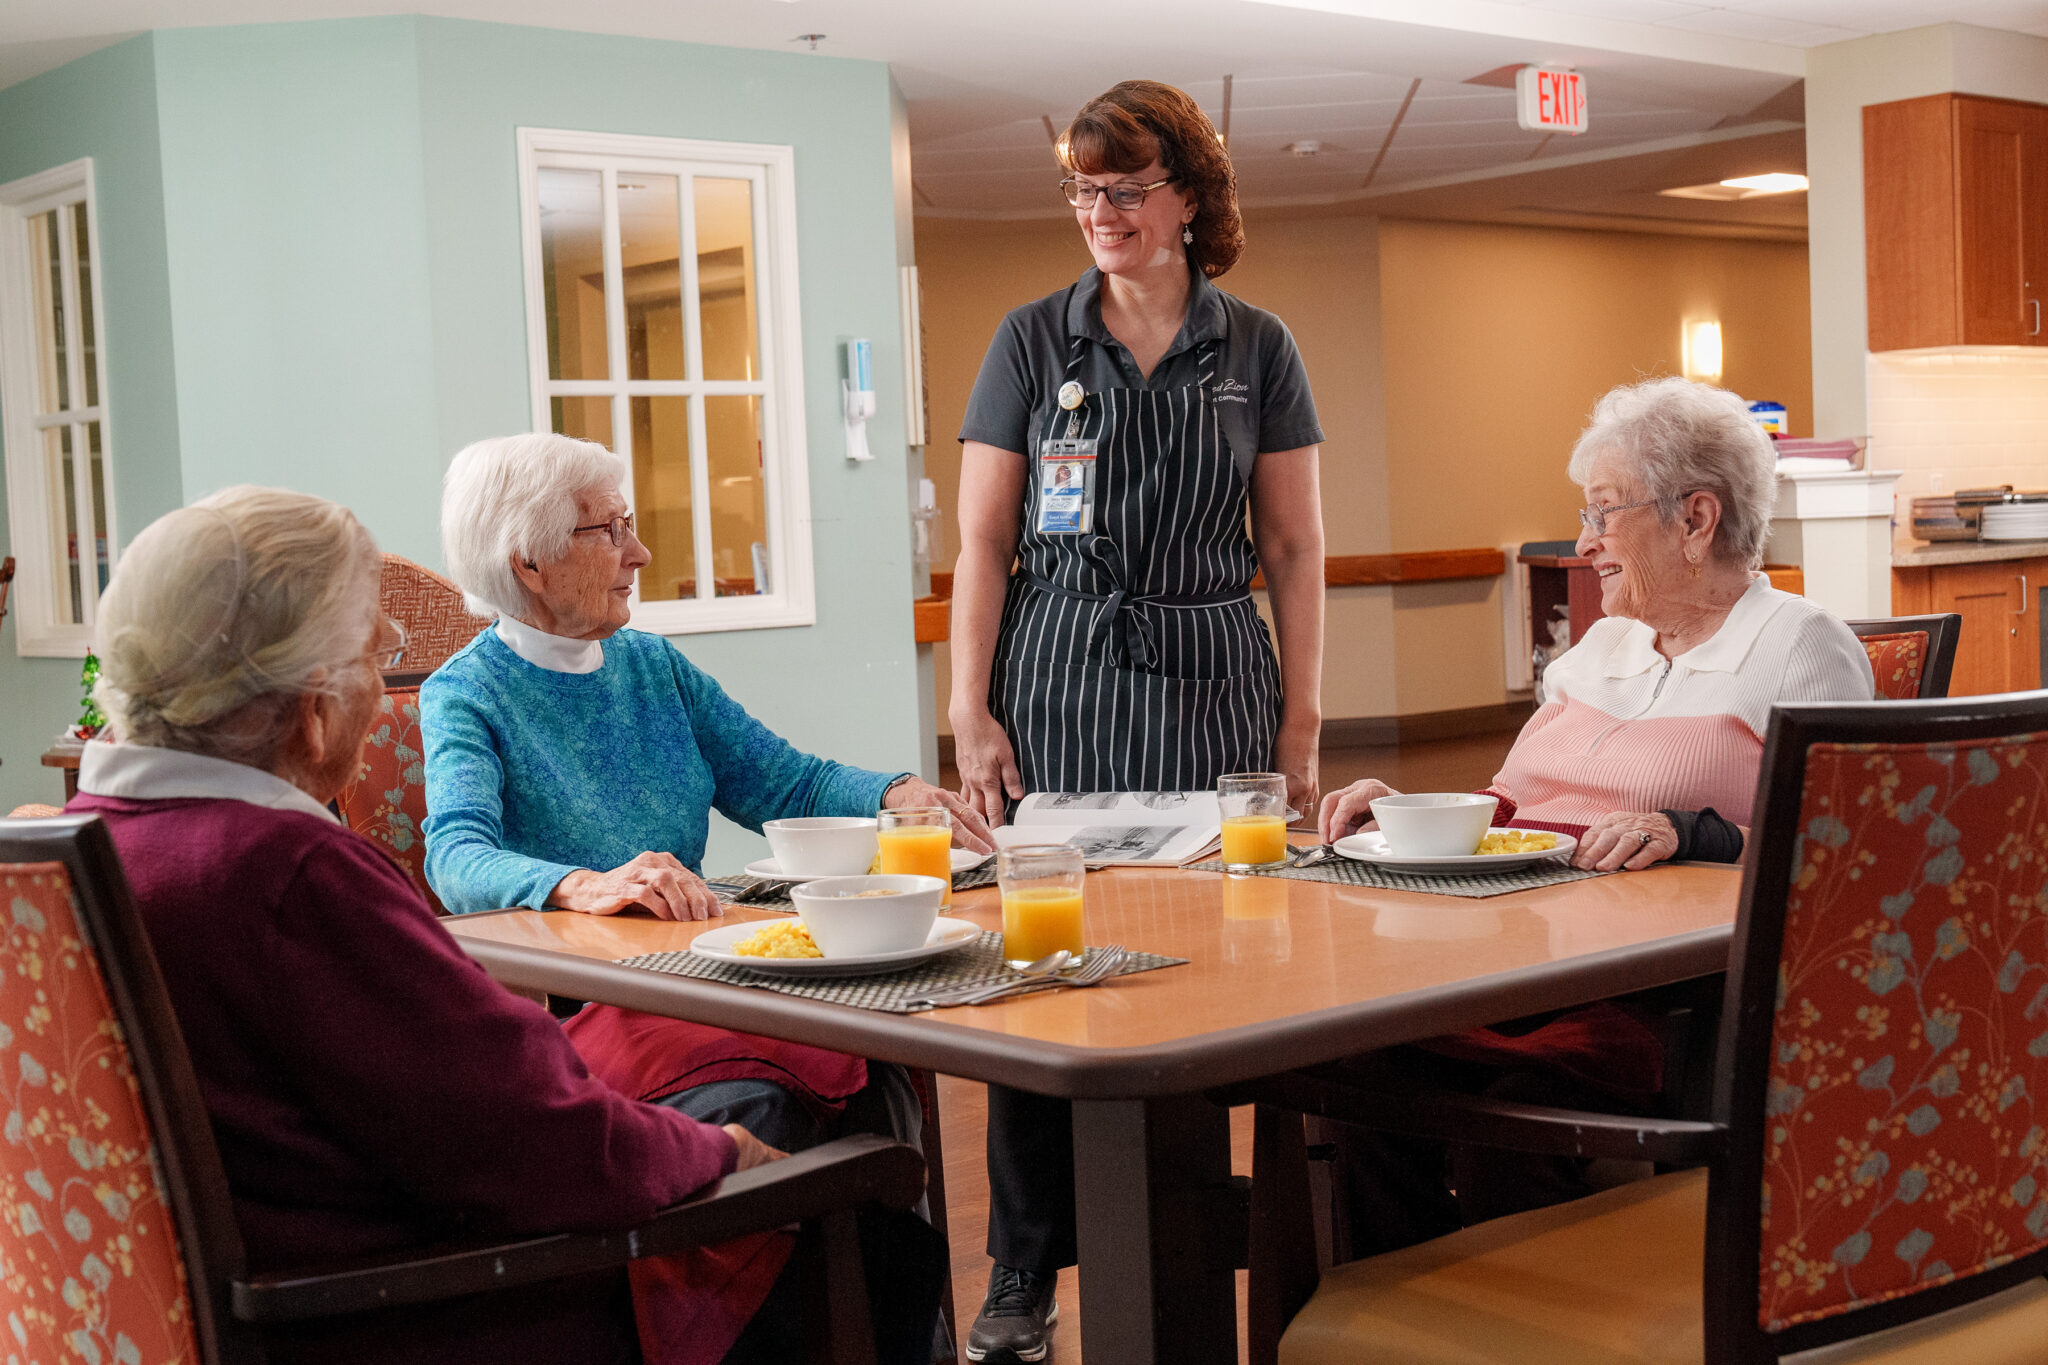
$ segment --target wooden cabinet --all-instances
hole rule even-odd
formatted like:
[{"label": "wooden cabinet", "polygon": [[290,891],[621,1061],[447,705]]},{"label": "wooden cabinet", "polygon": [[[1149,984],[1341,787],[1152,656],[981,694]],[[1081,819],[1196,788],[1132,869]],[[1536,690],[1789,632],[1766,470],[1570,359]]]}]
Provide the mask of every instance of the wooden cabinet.
[{"label": "wooden cabinet", "polygon": [[1958,94],[1943,94],[1867,107],[1863,110],[1869,348],[1874,351],[1949,345],[2048,345],[2042,314],[2048,295],[2048,106]]},{"label": "wooden cabinet", "polygon": [[1897,569],[1893,571],[1893,614],[1957,613],[1963,618],[1950,686],[1951,696],[1978,695],[2041,687],[2040,603],[2042,586],[2048,585],[2048,557]]}]

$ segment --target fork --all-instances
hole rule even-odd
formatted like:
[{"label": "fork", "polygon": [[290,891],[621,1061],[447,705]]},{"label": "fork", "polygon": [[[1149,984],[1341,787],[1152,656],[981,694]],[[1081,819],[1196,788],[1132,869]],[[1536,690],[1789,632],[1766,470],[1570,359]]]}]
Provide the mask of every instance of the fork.
[{"label": "fork", "polygon": [[733,896],[731,903],[755,905],[784,897],[795,882],[788,880],[767,880],[753,883]]},{"label": "fork", "polygon": [[1128,959],[1130,951],[1122,945],[1112,944],[1101,948],[1073,975],[1003,983],[949,1004],[977,1005],[1049,988],[1066,987],[1078,988],[1096,985],[1119,972]]},{"label": "fork", "polygon": [[1288,866],[1295,869],[1313,866],[1337,856],[1330,843],[1323,843],[1318,846],[1306,848],[1293,856]]}]

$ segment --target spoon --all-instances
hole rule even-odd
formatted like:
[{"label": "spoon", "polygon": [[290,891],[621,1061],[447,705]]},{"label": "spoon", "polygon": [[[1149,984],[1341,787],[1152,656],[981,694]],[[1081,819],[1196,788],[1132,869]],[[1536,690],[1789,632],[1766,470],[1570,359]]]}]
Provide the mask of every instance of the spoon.
[{"label": "spoon", "polygon": [[964,1003],[976,1004],[983,995],[1004,993],[1027,981],[1053,978],[1077,957],[1068,950],[1057,950],[1017,970],[1017,975],[1011,979],[989,985],[969,995]]}]

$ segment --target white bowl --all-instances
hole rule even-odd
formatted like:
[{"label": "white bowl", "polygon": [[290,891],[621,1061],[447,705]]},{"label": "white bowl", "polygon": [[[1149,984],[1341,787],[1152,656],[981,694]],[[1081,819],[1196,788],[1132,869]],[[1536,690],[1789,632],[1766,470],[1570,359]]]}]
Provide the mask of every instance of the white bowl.
[{"label": "white bowl", "polygon": [[762,827],[780,872],[793,876],[844,876],[865,874],[873,866],[878,850],[877,820],[872,817],[807,817],[767,821]]},{"label": "white bowl", "polygon": [[1496,797],[1470,793],[1422,793],[1382,797],[1369,803],[1391,854],[1407,857],[1473,856],[1486,834],[1498,804]]},{"label": "white bowl", "polygon": [[[790,889],[798,914],[825,958],[859,956],[908,950],[926,943],[948,886],[941,878],[911,875],[825,877]],[[889,894],[859,894],[881,891]]]}]

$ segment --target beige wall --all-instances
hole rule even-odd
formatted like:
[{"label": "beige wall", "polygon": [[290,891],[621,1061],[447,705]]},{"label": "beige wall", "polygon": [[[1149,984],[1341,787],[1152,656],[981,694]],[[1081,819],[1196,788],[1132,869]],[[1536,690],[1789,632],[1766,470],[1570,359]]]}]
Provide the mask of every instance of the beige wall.
[{"label": "beige wall", "polygon": [[[1681,369],[1681,322],[1717,317],[1723,328],[1726,385],[1747,398],[1783,401],[1795,435],[1812,430],[1806,251],[1797,245],[1698,238],[1388,220],[1380,228],[1390,548],[1400,551],[1510,544],[1575,536],[1580,495],[1564,474],[1569,450],[1595,400],[1612,386]],[[1393,649],[1397,714],[1496,704],[1506,698],[1499,582],[1422,585],[1398,590]]]},{"label": "beige wall", "polygon": [[[1572,535],[1579,496],[1563,474],[1569,447],[1594,400],[1614,383],[1678,370],[1681,321],[1716,316],[1723,322],[1728,384],[1747,397],[1784,401],[1797,434],[1811,428],[1805,251],[1794,245],[1508,227],[1250,214],[1246,258],[1221,283],[1232,293],[1282,316],[1300,344],[1327,437],[1321,466],[1325,524],[1332,555],[1489,546]],[[1416,714],[1506,701],[1500,583],[1478,580],[1393,588],[1335,589],[1331,595],[1323,706],[1329,719]],[[925,465],[948,515],[944,567],[955,553],[959,422],[988,341],[1006,311],[1069,284],[1089,263],[1072,223],[975,224],[925,218],[917,223],[932,431]],[[946,659],[938,647],[939,713],[946,711]]]}]

